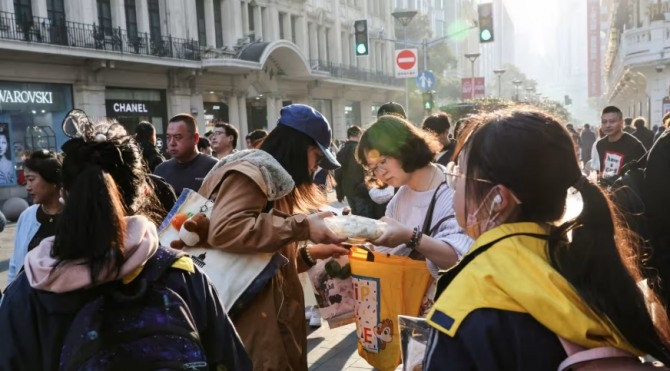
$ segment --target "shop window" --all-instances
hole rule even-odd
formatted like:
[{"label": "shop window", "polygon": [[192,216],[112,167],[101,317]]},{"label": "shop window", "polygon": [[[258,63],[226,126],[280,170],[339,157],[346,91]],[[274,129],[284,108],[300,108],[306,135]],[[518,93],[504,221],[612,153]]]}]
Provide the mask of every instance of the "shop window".
[{"label": "shop window", "polygon": [[63,133],[60,125],[65,116],[73,107],[72,89],[70,85],[57,84],[24,83],[10,82],[0,82],[0,135],[0,152],[0,174],[8,159],[17,172],[9,178],[6,171],[0,175],[0,186],[17,185],[20,181],[22,170],[22,161],[30,152],[41,149],[57,151],[68,138]]},{"label": "shop window", "polygon": [[196,0],[196,7],[197,23],[199,43],[202,46],[207,46],[206,29],[205,15],[205,11],[204,0]]}]

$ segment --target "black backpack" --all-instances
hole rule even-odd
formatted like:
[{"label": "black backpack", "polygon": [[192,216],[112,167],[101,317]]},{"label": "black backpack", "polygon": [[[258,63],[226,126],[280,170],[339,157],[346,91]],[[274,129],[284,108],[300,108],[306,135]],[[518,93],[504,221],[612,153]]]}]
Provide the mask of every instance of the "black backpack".
[{"label": "black backpack", "polygon": [[60,359],[60,370],[208,370],[208,364],[194,320],[186,303],[177,293],[160,283],[160,279],[177,259],[186,254],[172,249],[159,248],[155,255],[148,261],[141,274],[130,285],[116,285],[82,307],[75,316],[65,338]]}]

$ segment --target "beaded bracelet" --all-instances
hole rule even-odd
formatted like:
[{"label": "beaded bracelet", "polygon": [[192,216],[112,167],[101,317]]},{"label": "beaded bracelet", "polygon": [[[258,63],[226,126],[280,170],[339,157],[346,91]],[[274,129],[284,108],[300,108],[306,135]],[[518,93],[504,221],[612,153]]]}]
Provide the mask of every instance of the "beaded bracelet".
[{"label": "beaded bracelet", "polygon": [[413,250],[414,249],[419,246],[423,233],[418,227],[413,228],[413,233],[410,239],[406,244],[406,247]]},{"label": "beaded bracelet", "polygon": [[316,263],[309,253],[309,249],[306,243],[303,247],[299,248],[299,252],[302,259],[306,266],[310,268],[317,264]]}]

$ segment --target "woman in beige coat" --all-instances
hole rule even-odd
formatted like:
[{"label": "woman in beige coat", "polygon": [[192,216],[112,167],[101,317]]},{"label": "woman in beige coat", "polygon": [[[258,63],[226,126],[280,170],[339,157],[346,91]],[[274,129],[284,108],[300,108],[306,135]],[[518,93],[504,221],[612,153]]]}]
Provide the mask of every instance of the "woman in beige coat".
[{"label": "woman in beige coat", "polygon": [[[199,191],[202,196],[215,199],[210,224],[208,242],[213,247],[230,252],[247,254],[277,252],[288,258],[289,263],[280,269],[249,306],[232,320],[253,362],[255,370],[307,370],[306,327],[304,316],[304,298],[298,274],[315,264],[315,260],[349,253],[346,249],[333,243],[342,242],[326,226],[323,219],[333,214],[326,212],[308,214],[325,203],[321,192],[312,183],[312,175],[318,165],[329,170],[340,166],[328,148],[332,137],[328,122],[319,112],[308,106],[295,104],[283,108],[276,127],[265,140],[260,150],[241,151],[222,159],[208,175]],[[310,240],[319,244],[308,246],[305,240]]]}]

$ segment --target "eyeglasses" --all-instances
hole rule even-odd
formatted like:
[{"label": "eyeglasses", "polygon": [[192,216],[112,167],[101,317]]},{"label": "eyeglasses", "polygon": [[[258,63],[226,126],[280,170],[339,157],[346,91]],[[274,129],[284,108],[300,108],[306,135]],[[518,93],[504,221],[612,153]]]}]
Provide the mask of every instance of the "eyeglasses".
[{"label": "eyeglasses", "polygon": [[385,174],[387,171],[386,167],[388,158],[386,157],[381,157],[380,161],[372,167],[368,169],[370,173],[375,175],[380,174]]},{"label": "eyeglasses", "polygon": [[482,182],[490,184],[494,184],[490,180],[475,178],[466,177],[462,172],[459,165],[452,161],[448,163],[446,171],[446,178],[447,184],[450,188],[455,189],[456,179],[462,177],[476,181]]},{"label": "eyeglasses", "polygon": [[226,135],[226,132],[224,131],[213,131],[211,135],[214,136]]}]

